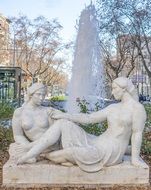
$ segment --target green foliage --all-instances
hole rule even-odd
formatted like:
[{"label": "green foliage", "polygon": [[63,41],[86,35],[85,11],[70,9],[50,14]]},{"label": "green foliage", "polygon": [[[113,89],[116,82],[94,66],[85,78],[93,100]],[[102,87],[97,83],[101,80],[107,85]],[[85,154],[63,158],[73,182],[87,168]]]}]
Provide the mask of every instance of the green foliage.
[{"label": "green foliage", "polygon": [[78,97],[77,102],[80,109],[80,112],[83,113],[89,113],[89,112],[88,108],[89,104],[85,99],[80,100]]},{"label": "green foliage", "polygon": [[[145,132],[143,136],[142,145],[142,146],[141,150],[143,154],[145,154],[150,155],[151,153],[151,132]],[[147,119],[145,125],[145,127],[146,129],[151,127],[151,104],[147,104],[145,105],[144,105],[147,115]]]},{"label": "green foliage", "polygon": [[10,144],[11,143],[15,140],[13,140],[13,135],[12,128],[7,128],[0,126],[0,151],[4,151],[7,150]]},{"label": "green foliage", "polygon": [[142,143],[141,152],[146,155],[147,153],[147,155],[151,155],[151,132],[148,132],[144,134]]},{"label": "green foliage", "polygon": [[[76,98],[78,99],[76,100],[80,109],[80,112],[83,113],[90,113],[89,106],[90,103],[88,102],[84,99],[81,100],[80,98]],[[100,108],[98,101],[96,104],[95,102],[95,106],[94,110],[90,110],[93,111],[98,111]]]},{"label": "green foliage", "polygon": [[145,125],[147,127],[151,126],[151,105],[149,104],[145,104],[147,105],[144,105],[147,115],[147,119]]},{"label": "green foliage", "polygon": [[[103,122],[103,124],[96,123],[94,124],[80,125],[85,131],[91,134],[97,135],[97,136],[103,133],[107,128],[107,122]],[[78,97],[77,102],[81,113],[88,113],[90,112],[88,108],[89,107],[89,103],[84,99],[80,100]],[[95,105],[95,107],[93,111],[98,111],[100,107],[99,108],[99,104],[98,101]]]},{"label": "green foliage", "polygon": [[0,119],[2,119],[11,118],[13,114],[14,110],[14,108],[8,103],[0,103]]},{"label": "green foliage", "polygon": [[98,136],[104,132],[107,128],[107,124],[105,121],[102,125],[97,123],[98,124],[90,124],[84,125],[80,125],[85,131],[91,134]]},{"label": "green foliage", "polygon": [[66,96],[62,95],[60,96],[55,96],[50,99],[52,101],[64,101],[68,98]]}]

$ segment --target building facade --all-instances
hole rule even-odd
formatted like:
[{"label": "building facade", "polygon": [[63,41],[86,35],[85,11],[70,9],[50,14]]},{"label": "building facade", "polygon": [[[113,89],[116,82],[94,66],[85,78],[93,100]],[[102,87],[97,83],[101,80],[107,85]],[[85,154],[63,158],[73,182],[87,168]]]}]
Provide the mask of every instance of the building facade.
[{"label": "building facade", "polygon": [[0,15],[0,45],[1,43],[0,48],[0,66],[9,66],[10,64],[10,53],[9,48],[10,50],[9,44],[10,46],[9,41],[9,28],[10,20],[6,18],[6,17],[1,14]]},{"label": "building facade", "polygon": [[[119,40],[121,45],[120,47],[123,47],[124,52],[126,60],[126,62],[120,74],[121,76],[125,76],[130,69],[132,68],[130,75],[128,76],[133,82],[137,89],[139,95],[140,94],[146,96],[151,96],[151,84],[150,79],[147,73],[143,63],[143,60],[144,59],[145,62],[149,70],[151,69],[150,57],[149,52],[149,48],[151,51],[151,38],[149,37],[146,38],[142,37],[139,36],[139,41],[137,41],[138,37],[137,36],[127,35],[121,35],[120,37],[119,35],[118,42]],[[140,42],[140,47],[137,46],[136,43]],[[116,57],[120,56],[119,52],[119,45],[117,53],[119,55]],[[140,51],[142,54],[141,56]],[[143,56],[143,58],[142,60],[142,56]],[[147,39],[147,44],[146,42]]]}]

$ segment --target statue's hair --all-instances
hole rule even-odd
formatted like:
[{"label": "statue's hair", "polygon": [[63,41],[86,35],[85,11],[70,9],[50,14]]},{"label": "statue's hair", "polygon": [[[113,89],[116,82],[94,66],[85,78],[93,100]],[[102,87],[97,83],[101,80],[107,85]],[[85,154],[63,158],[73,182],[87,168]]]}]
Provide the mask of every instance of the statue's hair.
[{"label": "statue's hair", "polygon": [[131,80],[125,77],[120,77],[116,78],[114,81],[113,79],[113,83],[117,84],[120,88],[125,89],[137,102],[138,100],[138,95],[136,89]]},{"label": "statue's hair", "polygon": [[46,86],[42,83],[35,83],[31,85],[27,90],[27,94],[25,100],[25,104],[28,102],[33,94],[40,89],[44,89],[47,93],[47,89]]}]

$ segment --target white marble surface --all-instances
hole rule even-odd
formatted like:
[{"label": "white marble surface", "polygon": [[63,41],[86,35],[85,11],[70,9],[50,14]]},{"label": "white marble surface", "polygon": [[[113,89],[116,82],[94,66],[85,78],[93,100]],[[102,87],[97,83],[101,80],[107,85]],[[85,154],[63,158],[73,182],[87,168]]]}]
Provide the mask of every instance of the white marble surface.
[{"label": "white marble surface", "polygon": [[[146,115],[144,108],[138,101],[136,91],[131,81],[126,78],[121,77],[114,80],[112,86],[112,92],[114,96],[120,102],[111,105],[99,111],[88,114],[78,114],[74,115],[67,113],[63,113],[52,108],[46,108],[41,105],[44,99],[46,92],[45,86],[42,84],[35,84],[28,89],[28,98],[24,105],[16,110],[13,117],[13,131],[15,143],[10,145],[9,154],[10,152],[10,160],[3,166],[3,184],[10,184],[14,185],[19,184],[105,184],[147,184],[149,179],[149,168],[139,157]],[[85,132],[78,124],[100,123],[107,120],[108,127],[106,131],[99,136],[91,135]],[[37,160],[41,156],[43,162],[37,162]],[[49,163],[46,159],[52,160],[54,164]],[[130,156],[125,157],[128,149]],[[130,139],[131,141],[131,147],[128,147]]]},{"label": "white marble surface", "polygon": [[86,185],[90,184],[105,185],[114,185],[112,184],[122,185],[127,184],[132,185],[145,184],[145,185],[149,183],[149,167],[141,159],[142,167],[136,167],[131,165],[129,156],[124,156],[124,162],[118,165],[103,168],[101,171],[94,173],[88,173],[81,170],[78,166],[66,167],[64,166],[51,164],[46,161],[43,161],[39,163],[19,165],[16,165],[13,160],[9,160],[3,167],[3,185],[10,186],[14,187],[19,185],[22,187],[23,184],[34,186],[41,184],[54,185],[56,184],[61,185],[66,185],[77,184],[82,185],[82,184]]},{"label": "white marble surface", "polygon": [[[146,114],[143,106],[139,103],[135,88],[131,81],[128,78],[120,77],[113,81],[112,88],[112,94],[114,95],[115,99],[121,101],[118,103],[112,104],[105,108],[96,112],[89,114],[73,114],[65,113],[49,108],[49,110],[41,105],[44,99],[46,92],[45,86],[42,84],[33,84],[28,90],[28,99],[23,106],[15,111],[13,118],[13,132],[16,144],[14,150],[13,148],[9,151],[11,156],[15,155],[19,155],[16,163],[20,164],[36,162],[37,157],[41,154],[45,155],[46,158],[56,163],[62,164],[77,165],[83,170],[89,172],[96,172],[100,170],[105,166],[112,166],[121,163],[124,156],[127,150],[130,139],[131,139],[131,163],[139,168],[142,163],[139,158],[143,131],[146,118]],[[99,136],[91,135],[85,132],[78,124],[100,123],[107,120],[108,127],[106,131]],[[52,149],[54,145],[61,141],[62,148],[56,148]],[[43,153],[47,150],[47,154]]]}]

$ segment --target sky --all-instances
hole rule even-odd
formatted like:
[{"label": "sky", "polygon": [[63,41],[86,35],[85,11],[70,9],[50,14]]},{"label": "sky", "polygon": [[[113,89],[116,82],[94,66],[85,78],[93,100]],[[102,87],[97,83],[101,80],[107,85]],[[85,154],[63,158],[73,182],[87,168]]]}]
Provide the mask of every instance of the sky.
[{"label": "sky", "polygon": [[20,12],[21,13],[28,16],[28,17],[32,19],[38,17],[36,16],[42,15],[49,19],[56,18],[57,18],[60,23],[63,27],[61,34],[62,37],[65,42],[70,40],[74,37],[75,33],[76,29],[75,31],[76,20],[78,20],[81,12],[85,7],[86,6],[90,4],[91,0],[0,0],[0,13],[7,17],[14,16],[18,16]]}]

